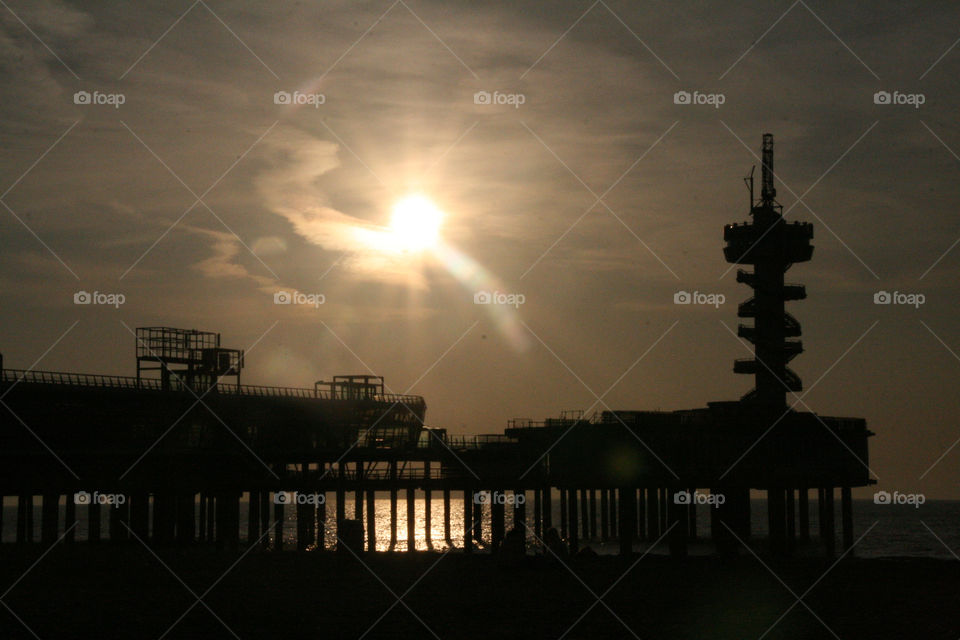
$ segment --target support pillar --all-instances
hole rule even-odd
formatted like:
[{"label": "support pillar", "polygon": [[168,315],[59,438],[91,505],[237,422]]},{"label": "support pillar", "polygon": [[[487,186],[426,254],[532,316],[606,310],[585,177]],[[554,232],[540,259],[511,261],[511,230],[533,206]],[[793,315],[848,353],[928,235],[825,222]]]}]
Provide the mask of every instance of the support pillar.
[{"label": "support pillar", "polygon": [[376,551],[376,514],[375,491],[368,488],[366,496],[367,542],[367,548],[370,553]]},{"label": "support pillar", "polygon": [[808,542],[810,538],[809,507],[809,491],[807,487],[801,487],[799,491],[798,509],[799,513],[799,537],[802,542]]},{"label": "support pillar", "polygon": [[407,551],[414,551],[416,547],[415,533],[416,531],[415,506],[415,490],[412,486],[407,488],[406,493],[407,536]]},{"label": "support pillar", "polygon": [[577,489],[568,489],[568,511],[569,543],[571,555],[576,554],[579,549],[579,541],[578,534],[579,532],[577,506]]},{"label": "support pillar", "polygon": [[853,529],[852,506],[852,495],[850,486],[845,486],[841,488],[841,506],[842,534],[843,548],[845,552],[853,547]]}]

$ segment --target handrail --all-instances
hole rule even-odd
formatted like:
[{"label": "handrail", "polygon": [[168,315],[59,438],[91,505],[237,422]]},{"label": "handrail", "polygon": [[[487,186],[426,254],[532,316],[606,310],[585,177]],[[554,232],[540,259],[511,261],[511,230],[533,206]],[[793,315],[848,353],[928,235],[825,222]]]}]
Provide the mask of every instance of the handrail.
[{"label": "handrail", "polygon": [[[16,384],[22,383],[49,384],[118,389],[134,389],[152,391],[163,391],[160,379],[94,374],[10,369],[3,369],[0,375],[0,382]],[[331,400],[345,400],[334,393],[308,388],[286,387],[255,385],[225,385],[217,385],[216,392],[221,394],[251,396],[276,396]],[[425,400],[420,396],[397,394],[383,394],[370,397],[373,402],[409,405],[423,405]],[[181,386],[170,391],[186,391]]]}]

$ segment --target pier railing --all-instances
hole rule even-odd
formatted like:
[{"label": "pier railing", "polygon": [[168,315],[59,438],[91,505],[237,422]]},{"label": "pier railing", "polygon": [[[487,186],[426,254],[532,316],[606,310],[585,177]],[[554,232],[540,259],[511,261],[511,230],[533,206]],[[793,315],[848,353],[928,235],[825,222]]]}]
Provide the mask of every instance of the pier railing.
[{"label": "pier railing", "polygon": [[[164,391],[160,379],[154,378],[46,371],[3,369],[0,375],[0,382],[13,384],[28,383],[127,390]],[[215,390],[211,392],[227,395],[269,397],[287,397],[330,400],[343,400],[341,396],[326,390],[307,388],[249,385],[218,384]],[[379,394],[369,398],[376,402],[409,405],[423,404],[424,400],[421,396],[394,394]],[[170,391],[182,392],[187,390],[183,383],[174,385]],[[204,389],[195,389],[195,393],[203,393]]]}]

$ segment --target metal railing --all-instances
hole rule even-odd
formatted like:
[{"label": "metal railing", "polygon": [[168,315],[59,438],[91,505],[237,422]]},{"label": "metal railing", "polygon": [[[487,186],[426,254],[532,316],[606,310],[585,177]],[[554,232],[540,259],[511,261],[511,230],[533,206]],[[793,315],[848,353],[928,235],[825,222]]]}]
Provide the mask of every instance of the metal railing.
[{"label": "metal railing", "polygon": [[[78,373],[8,369],[3,369],[0,375],[0,382],[14,384],[24,383],[135,390],[163,391],[161,380],[156,378],[138,378],[131,376],[120,376]],[[342,396],[327,391],[308,388],[286,387],[255,385],[239,385],[219,384],[214,393],[230,395],[269,397],[288,397],[329,400],[343,400]],[[395,394],[383,394],[371,397],[374,402],[404,405],[412,407],[425,404],[421,396]],[[174,382],[171,391],[178,392],[187,391],[182,383]],[[203,390],[194,390],[199,395]]]}]

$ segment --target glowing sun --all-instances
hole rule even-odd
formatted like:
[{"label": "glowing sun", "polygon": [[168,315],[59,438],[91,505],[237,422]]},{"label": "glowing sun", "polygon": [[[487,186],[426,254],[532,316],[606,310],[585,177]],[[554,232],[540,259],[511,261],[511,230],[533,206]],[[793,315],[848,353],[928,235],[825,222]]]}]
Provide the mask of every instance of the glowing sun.
[{"label": "glowing sun", "polygon": [[411,251],[419,251],[435,247],[439,239],[443,215],[433,202],[424,196],[417,194],[407,196],[400,200],[394,205],[389,228],[394,240],[400,249]]}]

